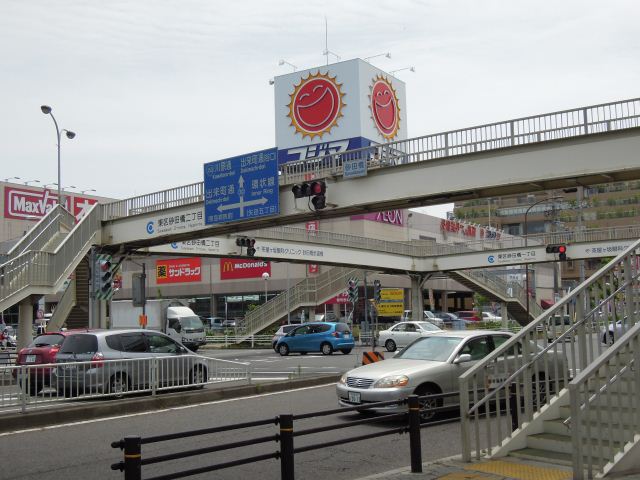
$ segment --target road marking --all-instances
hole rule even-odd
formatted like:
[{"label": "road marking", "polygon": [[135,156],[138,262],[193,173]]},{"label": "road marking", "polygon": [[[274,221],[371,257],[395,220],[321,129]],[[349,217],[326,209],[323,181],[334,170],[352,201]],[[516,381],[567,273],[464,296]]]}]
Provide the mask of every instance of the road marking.
[{"label": "road marking", "polygon": [[300,388],[243,397],[205,402],[189,405],[168,408],[123,415],[109,417],[68,423],[64,424],[33,428],[0,433],[0,437],[8,436],[25,433],[50,430],[73,426],[89,424],[134,417],[193,408],[239,401],[283,394],[328,387],[327,386],[335,385],[335,381],[327,384]]}]

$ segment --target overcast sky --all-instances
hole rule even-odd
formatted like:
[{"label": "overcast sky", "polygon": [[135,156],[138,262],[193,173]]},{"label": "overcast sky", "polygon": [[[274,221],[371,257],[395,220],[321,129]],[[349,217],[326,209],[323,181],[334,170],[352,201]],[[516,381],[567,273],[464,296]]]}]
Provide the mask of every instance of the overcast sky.
[{"label": "overcast sky", "polygon": [[98,195],[123,198],[202,180],[202,163],[275,146],[273,88],[267,80],[291,69],[277,64],[281,58],[303,69],[325,64],[325,15],[328,21],[328,47],[344,60],[390,51],[392,58],[379,57],[371,62],[386,71],[412,66],[416,70],[397,73],[407,83],[407,121],[409,137],[535,114],[640,96],[640,1],[542,0],[531,1],[457,0],[428,1],[408,0],[353,2],[326,0],[288,1],[141,0],[133,1],[75,0],[0,0],[0,149],[1,179],[15,176],[48,184],[57,181],[56,145],[54,123],[40,112],[40,104],[50,104],[61,127],[76,131],[76,139],[62,142],[62,184],[97,190]]}]

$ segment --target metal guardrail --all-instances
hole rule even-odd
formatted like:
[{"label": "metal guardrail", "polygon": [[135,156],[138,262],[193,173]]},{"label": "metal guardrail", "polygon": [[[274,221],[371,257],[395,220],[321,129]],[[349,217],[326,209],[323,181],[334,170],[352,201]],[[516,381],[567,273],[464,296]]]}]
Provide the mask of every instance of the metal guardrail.
[{"label": "metal guardrail", "polygon": [[[352,159],[367,159],[369,169],[392,168],[399,164],[423,162],[447,157],[519,146],[640,127],[640,98],[626,100],[521,118],[424,136],[406,140],[371,146],[284,165],[279,180],[281,186],[303,181],[312,173],[317,179],[342,174],[344,161]],[[135,215],[204,201],[203,182],[191,184],[102,205],[102,220],[107,221]]]},{"label": "metal guardrail", "polygon": [[[246,449],[238,454],[239,459],[149,477],[145,476],[148,480],[166,480],[186,477],[266,460],[279,459],[282,480],[293,480],[295,476],[294,455],[334,446],[396,434],[409,433],[409,450],[412,473],[422,473],[422,461],[420,429],[442,422],[421,423],[420,414],[421,410],[420,401],[429,404],[428,399],[454,395],[458,392],[421,397],[412,394],[407,400],[380,402],[323,411],[317,411],[300,414],[282,414],[277,417],[229,425],[148,437],[130,436],[111,443],[112,448],[117,448],[123,451],[124,460],[111,465],[111,469],[124,472],[124,480],[140,480],[142,476],[142,467],[197,456],[255,445],[275,442],[280,444],[280,450],[260,455],[248,456]],[[200,447],[195,449],[147,457],[142,455],[142,446],[187,438],[256,427],[264,427],[272,424],[279,425],[278,433],[264,435],[263,428],[260,429],[260,436],[228,443]],[[407,404],[407,412],[383,415],[350,421],[345,421],[341,419],[339,423],[298,430],[297,422],[310,418],[325,417],[357,410],[360,411],[392,405]],[[348,437],[341,435],[339,439],[295,447],[294,438],[332,431],[336,431],[370,424],[380,425],[376,432]],[[400,426],[383,426],[392,419],[406,424]],[[448,410],[448,407],[433,407],[432,412]]]},{"label": "metal guardrail", "polygon": [[51,406],[70,399],[111,398],[148,392],[154,395],[159,391],[191,387],[200,387],[209,384],[250,379],[249,364],[194,355],[174,355],[137,359],[103,360],[97,357],[90,361],[46,364],[14,365],[3,365],[0,361],[0,409],[18,409],[22,412],[42,407]]},{"label": "metal guardrail", "polygon": [[[499,414],[480,422],[479,408],[507,400],[512,383],[516,385],[517,395],[524,398],[516,429],[529,422],[571,381],[571,373],[587,371],[590,379],[601,364],[599,357],[607,347],[603,342],[609,329],[617,330],[616,323],[622,319],[626,330],[637,323],[639,312],[635,309],[640,301],[638,259],[639,240],[580,285],[575,290],[466,372],[460,378],[463,458],[469,462],[473,454],[478,460],[484,451],[490,456],[496,447],[511,437],[511,429],[504,428],[510,413],[505,416]],[[627,428],[632,434],[640,432],[640,419],[634,416],[633,423],[627,422]],[[472,399],[465,393],[471,389],[480,393]],[[522,355],[513,356],[514,349],[522,351]],[[548,334],[540,338],[539,331],[544,331]],[[541,381],[544,387],[532,388]],[[552,361],[553,357],[565,360],[561,362]],[[579,414],[572,410],[572,416],[577,419]],[[572,406],[577,401],[571,396]],[[575,394],[576,386],[569,392]],[[574,470],[574,476],[582,474]]]}]

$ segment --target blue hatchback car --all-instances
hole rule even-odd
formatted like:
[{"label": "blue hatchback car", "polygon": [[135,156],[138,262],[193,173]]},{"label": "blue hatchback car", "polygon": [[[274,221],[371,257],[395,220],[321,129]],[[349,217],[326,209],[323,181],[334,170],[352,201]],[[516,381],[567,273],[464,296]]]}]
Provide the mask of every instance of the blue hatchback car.
[{"label": "blue hatchback car", "polygon": [[304,323],[292,330],[284,336],[279,339],[275,347],[276,350],[280,355],[285,356],[292,352],[298,352],[304,355],[308,352],[320,352],[325,355],[329,355],[336,351],[340,351],[345,354],[350,353],[354,346],[354,338],[348,325],[344,323],[322,322]]}]

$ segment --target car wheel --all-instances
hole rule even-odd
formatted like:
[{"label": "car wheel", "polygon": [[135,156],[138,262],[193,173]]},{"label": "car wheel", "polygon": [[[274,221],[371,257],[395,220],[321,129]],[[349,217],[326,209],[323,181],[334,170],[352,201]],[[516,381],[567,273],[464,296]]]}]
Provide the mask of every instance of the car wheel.
[{"label": "car wheel", "polygon": [[608,334],[608,344],[611,345],[613,344],[615,340],[614,337],[614,332],[610,331]]},{"label": "car wheel", "polygon": [[70,398],[78,396],[80,394],[79,390],[79,386],[75,385],[71,385],[64,388],[59,388],[58,391],[58,397]]},{"label": "car wheel", "polygon": [[287,356],[289,353],[289,348],[287,344],[283,343],[279,345],[278,350],[279,354],[282,356]]},{"label": "car wheel", "polygon": [[[26,386],[28,387],[28,394],[31,396],[35,396],[39,393],[42,388],[42,384],[36,381],[29,381]],[[19,380],[19,383],[22,390],[23,384],[23,380]]]},{"label": "car wheel", "polygon": [[330,355],[333,353],[333,349],[330,343],[323,343],[321,346],[321,353],[324,355]]},{"label": "car wheel", "polygon": [[394,340],[393,340],[390,339],[385,342],[385,347],[389,352],[393,352],[396,350],[397,346]]},{"label": "car wheel", "polygon": [[299,353],[301,354],[299,355],[305,355],[309,352],[303,351]]},{"label": "car wheel", "polygon": [[120,373],[114,375],[110,378],[109,389],[109,393],[114,395],[119,398],[123,396],[124,393],[128,392],[129,388],[127,375]]},{"label": "car wheel", "polygon": [[199,346],[195,345],[190,349],[193,352],[197,352],[197,351],[199,348]]},{"label": "car wheel", "polygon": [[422,386],[417,388],[414,393],[420,397],[419,401],[420,409],[420,419],[422,423],[434,419],[439,413],[432,410],[443,406],[443,398],[431,398],[432,395],[442,393],[432,386]]},{"label": "car wheel", "polygon": [[189,378],[191,384],[198,384],[194,386],[197,388],[204,388],[204,384],[208,382],[208,375],[207,368],[201,365],[197,365],[191,370]]},{"label": "car wheel", "polygon": [[350,353],[352,349],[342,349],[341,352],[346,355]]}]

